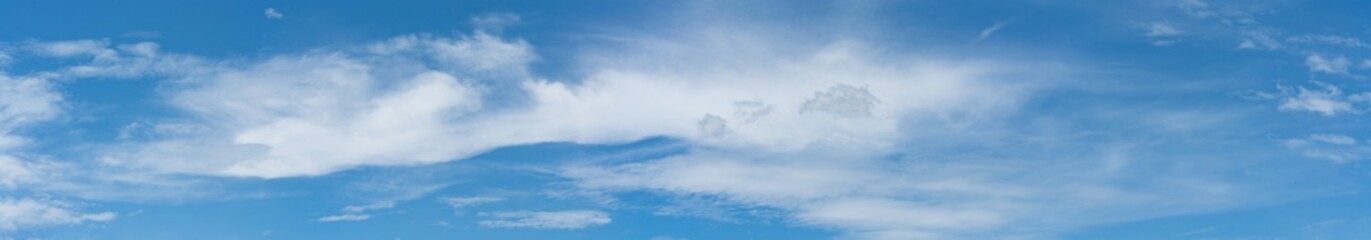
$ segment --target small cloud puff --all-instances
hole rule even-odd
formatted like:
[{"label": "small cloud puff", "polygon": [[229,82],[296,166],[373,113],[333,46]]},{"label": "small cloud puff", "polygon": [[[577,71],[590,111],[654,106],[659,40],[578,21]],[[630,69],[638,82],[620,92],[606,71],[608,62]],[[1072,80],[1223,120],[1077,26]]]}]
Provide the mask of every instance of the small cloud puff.
[{"label": "small cloud puff", "polygon": [[264,12],[266,18],[271,19],[280,19],[284,17],[284,15],[274,8],[266,8]]}]

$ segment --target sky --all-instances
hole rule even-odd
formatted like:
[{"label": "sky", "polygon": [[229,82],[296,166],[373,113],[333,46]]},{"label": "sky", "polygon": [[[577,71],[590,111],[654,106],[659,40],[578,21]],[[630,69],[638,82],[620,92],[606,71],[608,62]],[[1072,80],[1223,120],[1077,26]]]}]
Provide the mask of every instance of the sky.
[{"label": "sky", "polygon": [[963,1],[876,0],[644,1],[321,1],[19,0],[0,3],[0,239],[1164,239],[1362,239],[1371,233],[1371,127],[1363,119],[1371,110],[1371,2],[1283,0]]}]

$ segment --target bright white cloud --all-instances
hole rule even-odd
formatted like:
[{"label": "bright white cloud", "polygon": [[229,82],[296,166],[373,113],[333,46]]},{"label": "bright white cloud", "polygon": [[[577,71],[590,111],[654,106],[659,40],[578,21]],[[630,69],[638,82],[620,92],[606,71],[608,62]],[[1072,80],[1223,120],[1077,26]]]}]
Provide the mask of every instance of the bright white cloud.
[{"label": "bright white cloud", "polygon": [[48,227],[57,225],[80,224],[90,222],[107,222],[115,219],[118,215],[112,212],[90,213],[77,212],[72,204],[51,200],[27,198],[0,198],[0,231],[8,231],[32,228]]},{"label": "bright white cloud", "polygon": [[[989,160],[956,164],[936,164],[922,170],[904,164],[886,165],[880,160],[921,131],[958,128],[959,123],[993,120],[1071,69],[1050,63],[1008,62],[888,55],[866,49],[859,41],[839,40],[813,47],[790,46],[765,38],[735,38],[743,32],[716,31],[674,42],[645,40],[616,52],[585,56],[590,75],[578,81],[551,81],[530,76],[524,68],[535,58],[529,44],[481,33],[463,37],[404,36],[352,49],[326,49],[243,62],[205,63],[195,71],[177,74],[165,89],[171,103],[192,118],[157,123],[148,129],[183,129],[155,132],[148,141],[109,150],[102,164],[161,172],[272,178],[320,175],[358,166],[423,164],[460,159],[498,147],[539,142],[622,143],[653,136],[670,136],[711,150],[638,164],[567,169],[561,173],[588,190],[649,190],[688,195],[703,194],[722,196],[725,203],[780,208],[801,224],[838,228],[850,233],[886,236],[953,235],[975,230],[1042,227],[1011,224],[1039,214],[1054,212],[1075,213],[1176,204],[1195,207],[1156,212],[1122,212],[1112,217],[1062,217],[1049,227],[1067,228],[1095,222],[1156,216],[1211,206],[1208,202],[1226,202],[1226,185],[1183,177],[1158,184],[1158,190],[1126,190],[1089,178],[1092,167],[1042,169],[1012,165],[1013,161]],[[580,228],[609,223],[607,214],[594,211],[485,213],[480,224],[493,227]],[[1003,178],[1039,172],[1074,172],[1084,177],[1005,182]],[[366,220],[372,216],[360,210],[315,219],[321,222]],[[928,217],[898,221],[869,215],[875,211]],[[947,202],[936,204],[918,201],[911,193]],[[1051,190],[1070,182],[1092,182],[1061,190]],[[476,204],[487,200],[463,199],[450,204]],[[957,219],[967,224],[953,225],[937,218]],[[513,97],[519,105],[497,105]],[[1190,197],[1169,199],[1172,194]]]},{"label": "bright white cloud", "polygon": [[[1141,163],[1131,160],[1134,152],[1102,143],[1071,145],[1099,150],[1030,157],[1019,151],[1004,152],[985,131],[1015,131],[1006,129],[976,130],[975,122],[991,124],[1004,121],[998,113],[1016,111],[1018,105],[1073,70],[1025,62],[993,63],[912,56],[880,55],[865,51],[858,43],[841,41],[818,48],[799,47],[762,36],[722,31],[723,38],[707,34],[699,39],[645,44],[675,48],[652,48],[604,57],[614,76],[591,79],[573,93],[594,92],[583,96],[556,98],[567,115],[597,111],[572,104],[621,93],[614,84],[624,84],[655,97],[613,102],[624,108],[642,102],[669,103],[658,107],[633,107],[631,112],[654,112],[663,107],[698,114],[671,116],[670,112],[655,114],[664,121],[694,120],[689,128],[661,132],[703,146],[686,154],[639,162],[596,166],[568,166],[561,173],[586,190],[614,192],[646,192],[686,198],[693,196],[719,197],[719,203],[778,210],[797,223],[835,229],[862,239],[959,238],[978,239],[1043,234],[1105,222],[1133,220],[1227,207],[1262,198],[1238,198],[1254,189],[1201,175],[1178,172],[1149,172],[1147,179],[1168,179],[1139,186],[1123,183],[1143,176],[1131,169],[1161,167],[1182,156],[1149,156],[1159,162]],[[905,151],[949,146],[957,151]],[[638,115],[589,114],[593,116],[617,116],[614,122]],[[666,62],[671,65],[639,64],[645,61]],[[1007,139],[1041,138],[1025,136],[1001,136]],[[1013,146],[1033,148],[1015,139]]]},{"label": "bright white cloud", "polygon": [[[540,142],[621,143],[654,136],[669,136],[700,148],[684,155],[630,164],[572,167],[558,172],[585,189],[611,191],[651,191],[674,195],[720,196],[720,203],[780,209],[797,223],[836,229],[855,235],[886,238],[960,236],[975,232],[1039,233],[1093,224],[1223,208],[1239,202],[1240,186],[1183,173],[1147,172],[1148,177],[1166,180],[1130,185],[1118,173],[1132,165],[1128,152],[1114,148],[1066,157],[1020,156],[1012,152],[990,157],[941,153],[899,158],[901,148],[959,141],[990,150],[999,149],[970,127],[978,123],[1001,123],[1018,105],[1077,69],[1045,61],[992,61],[960,57],[910,56],[869,49],[859,41],[836,39],[806,46],[745,31],[714,28],[671,41],[638,38],[620,49],[581,55],[587,77],[569,81],[541,79],[525,70],[536,57],[529,43],[479,32],[454,39],[424,35],[403,36],[355,48],[321,49],[254,60],[182,61],[195,70],[174,73],[164,89],[172,105],[190,117],[156,122],[154,137],[108,150],[101,164],[159,172],[269,178],[322,175],[353,167],[427,164],[464,158],[499,147]],[[610,223],[609,215],[599,211],[487,212],[480,224],[495,227],[575,229]],[[319,222],[367,220],[371,215],[361,213],[381,206],[349,206],[343,214],[318,218]],[[166,59],[169,55],[147,45],[120,48],[129,59]],[[1317,101],[1295,100],[1289,109],[1339,113],[1348,110]],[[455,207],[496,200],[465,198],[445,201]]]},{"label": "bright white cloud", "polygon": [[560,229],[579,229],[598,226],[608,224],[612,221],[609,214],[600,211],[586,210],[570,210],[566,211],[518,211],[481,213],[478,215],[487,219],[479,221],[478,224],[489,227],[506,228]]},{"label": "bright white cloud", "polygon": [[[126,156],[136,160],[135,164],[148,164],[171,172],[200,172],[227,175],[272,177],[324,174],[344,167],[366,164],[399,164],[443,161],[472,152],[471,146],[447,146],[457,141],[455,129],[445,120],[479,108],[479,93],[449,74],[433,71],[416,73],[396,82],[380,82],[370,75],[371,67],[355,60],[333,56],[309,56],[275,59],[255,66],[245,71],[233,70],[188,80],[194,85],[172,97],[176,104],[212,123],[211,129],[228,130],[153,143]],[[224,154],[223,158],[196,165],[176,164],[178,160],[197,156],[178,153],[186,150]],[[242,99],[227,102],[214,99]]]},{"label": "bright white cloud", "polygon": [[[458,159],[501,146],[554,141],[593,143],[625,142],[658,135],[674,136],[727,145],[740,144],[782,149],[802,147],[817,141],[841,141],[850,146],[872,146],[872,139],[889,137],[896,117],[923,109],[991,107],[1014,97],[1018,87],[979,84],[980,67],[993,63],[967,63],[962,66],[915,62],[894,63],[902,66],[873,67],[857,44],[835,44],[807,58],[771,63],[766,67],[786,80],[739,75],[739,69],[708,68],[688,75],[661,75],[649,72],[602,70],[577,85],[529,78],[521,70],[533,59],[527,44],[479,34],[454,40],[422,36],[406,36],[367,46],[360,51],[278,57],[241,67],[217,68],[189,74],[169,91],[174,104],[196,117],[205,131],[169,136],[137,148],[116,150],[107,157],[107,163],[173,172],[273,178],[325,174],[352,166],[418,164]],[[529,106],[510,109],[485,109],[487,100],[527,95]],[[703,117],[714,114],[729,134],[705,136],[696,125]],[[496,78],[458,78],[469,73],[498,73]],[[973,89],[984,92],[968,99],[960,95]],[[422,61],[455,68],[430,69]],[[843,129],[845,137],[833,138],[831,129]],[[899,89],[918,89],[916,93],[893,93]],[[397,56],[413,56],[417,59],[393,59]],[[506,131],[513,125],[524,131]]]}]

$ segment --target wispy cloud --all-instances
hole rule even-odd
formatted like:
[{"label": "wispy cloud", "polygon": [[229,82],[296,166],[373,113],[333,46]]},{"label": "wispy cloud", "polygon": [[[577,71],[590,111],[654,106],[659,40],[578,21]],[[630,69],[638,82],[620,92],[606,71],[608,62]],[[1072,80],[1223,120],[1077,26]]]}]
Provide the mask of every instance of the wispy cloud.
[{"label": "wispy cloud", "polygon": [[1321,159],[1339,163],[1345,163],[1362,160],[1367,154],[1371,153],[1371,146],[1367,146],[1363,144],[1357,139],[1350,136],[1338,134],[1314,134],[1306,137],[1287,139],[1281,143],[1286,147],[1300,152],[1303,156],[1315,159]]},{"label": "wispy cloud", "polygon": [[115,219],[118,215],[112,212],[90,213],[81,213],[72,209],[73,205],[64,202],[52,200],[28,198],[0,198],[0,232],[72,224],[79,224],[89,222],[107,222]]},{"label": "wispy cloud", "polygon": [[1294,111],[1306,111],[1315,112],[1327,116],[1334,116],[1339,114],[1352,112],[1356,111],[1340,89],[1330,84],[1315,82],[1322,89],[1311,89],[1303,87],[1296,87],[1293,92],[1289,90],[1282,90],[1285,92],[1290,92],[1294,95],[1283,99],[1279,106],[1279,110]]},{"label": "wispy cloud", "polygon": [[355,213],[369,211],[374,210],[387,209],[395,207],[395,203],[390,201],[383,201],[365,205],[359,205],[347,206],[342,209],[342,211],[351,213]]},{"label": "wispy cloud", "polygon": [[1325,44],[1337,46],[1360,48],[1371,47],[1371,46],[1364,42],[1360,39],[1352,37],[1332,35],[1324,35],[1307,34],[1303,35],[1288,37],[1287,41],[1295,43],[1314,44]]},{"label": "wispy cloud", "polygon": [[443,202],[447,204],[454,209],[458,210],[472,206],[489,203],[499,202],[504,200],[503,198],[491,197],[479,196],[474,197],[448,197],[439,199]]},{"label": "wispy cloud", "polygon": [[1183,32],[1171,24],[1163,22],[1153,22],[1145,24],[1146,31],[1145,35],[1151,37],[1163,37],[1179,35],[1185,32]]},{"label": "wispy cloud", "polygon": [[1311,72],[1317,72],[1331,74],[1344,74],[1348,73],[1348,69],[1351,64],[1349,60],[1342,56],[1326,56],[1319,54],[1309,54],[1306,58],[1305,64],[1306,64]]},{"label": "wispy cloud", "polygon": [[350,222],[361,221],[366,220],[371,218],[371,215],[363,214],[343,214],[339,215],[326,216],[316,219],[316,221],[321,222],[338,222],[343,221]]},{"label": "wispy cloud", "polygon": [[987,39],[996,33],[996,32],[1012,23],[1018,19],[1016,18],[1007,20],[997,22],[991,26],[980,31],[979,36],[972,43],[978,43]]},{"label": "wispy cloud", "polygon": [[507,228],[559,229],[578,229],[603,225],[611,223],[611,219],[607,213],[599,211],[585,210],[571,210],[567,211],[521,211],[481,213],[478,215],[487,219],[477,223],[488,227]]}]

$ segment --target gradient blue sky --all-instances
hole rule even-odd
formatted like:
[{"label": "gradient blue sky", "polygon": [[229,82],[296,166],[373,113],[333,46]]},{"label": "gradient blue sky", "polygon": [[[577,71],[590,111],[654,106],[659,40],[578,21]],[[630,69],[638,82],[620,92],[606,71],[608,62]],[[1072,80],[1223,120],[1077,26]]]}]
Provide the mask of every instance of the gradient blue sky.
[{"label": "gradient blue sky", "polygon": [[0,3],[0,239],[1119,239],[1360,239],[1371,236],[1371,171],[1362,164],[1371,152],[1371,128],[1363,119],[1371,109],[1371,2],[1282,0],[1024,1],[316,1],[17,0]]}]

